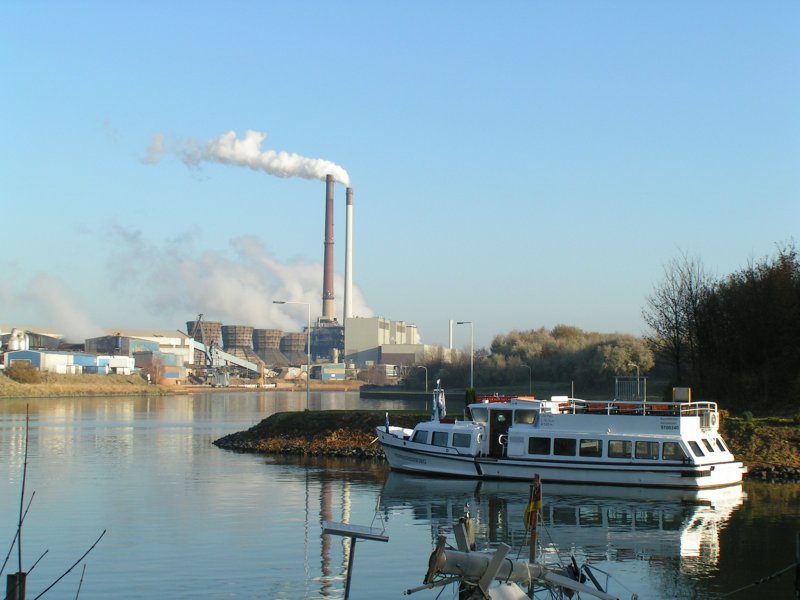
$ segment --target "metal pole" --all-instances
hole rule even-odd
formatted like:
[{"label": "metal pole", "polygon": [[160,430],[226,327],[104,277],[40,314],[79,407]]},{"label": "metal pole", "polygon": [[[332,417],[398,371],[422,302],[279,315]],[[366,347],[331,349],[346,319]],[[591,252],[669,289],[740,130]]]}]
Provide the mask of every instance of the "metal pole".
[{"label": "metal pole", "polygon": [[344,600],[348,600],[349,596],[354,558],[356,542],[356,537],[351,537],[350,555],[347,568],[346,585],[344,597]]}]

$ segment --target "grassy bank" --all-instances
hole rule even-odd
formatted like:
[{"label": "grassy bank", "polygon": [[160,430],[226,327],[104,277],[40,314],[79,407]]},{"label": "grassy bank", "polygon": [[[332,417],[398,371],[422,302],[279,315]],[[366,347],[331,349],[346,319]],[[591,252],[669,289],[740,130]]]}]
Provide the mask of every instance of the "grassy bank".
[{"label": "grassy bank", "polygon": [[40,383],[17,383],[4,375],[0,375],[0,397],[13,398],[38,397],[102,396],[109,395],[160,395],[173,393],[173,389],[155,385],[150,385],[138,375],[91,375],[87,374],[75,375],[62,375],[50,373],[42,373]]}]

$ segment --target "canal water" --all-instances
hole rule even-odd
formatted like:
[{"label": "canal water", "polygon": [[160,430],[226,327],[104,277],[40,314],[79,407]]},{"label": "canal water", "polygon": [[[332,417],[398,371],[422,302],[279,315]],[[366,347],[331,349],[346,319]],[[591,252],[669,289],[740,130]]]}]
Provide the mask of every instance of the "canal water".
[{"label": "canal water", "polygon": [[[523,515],[529,489],[527,484],[430,479],[392,473],[380,464],[351,460],[308,460],[240,454],[215,448],[213,439],[247,428],[274,412],[301,409],[306,394],[253,392],[146,398],[93,398],[0,400],[0,560],[4,558],[16,533],[24,468],[26,407],[30,415],[25,503],[35,493],[22,529],[22,570],[28,571],[27,599],[32,600],[64,573],[106,531],[96,548],[44,597],[73,598],[91,599],[124,598],[341,598],[344,594],[345,565],[351,549],[341,538],[321,535],[321,521],[331,520],[383,528],[390,542],[362,541],[356,545],[351,599],[400,598],[405,590],[421,584],[438,533],[451,534],[453,522],[463,515],[466,504],[475,520],[478,545],[504,541],[527,557]],[[718,598],[793,564],[800,521],[800,485],[749,484],[699,494],[604,487],[544,486],[542,539],[547,560],[588,562],[604,583],[610,572],[609,589],[624,598]],[[356,393],[312,393],[311,409],[405,408],[401,402],[360,401]],[[730,596],[734,598],[794,598],[794,571]],[[453,587],[416,593],[412,599],[455,598]],[[2,576],[19,570],[19,552],[14,548]]]}]

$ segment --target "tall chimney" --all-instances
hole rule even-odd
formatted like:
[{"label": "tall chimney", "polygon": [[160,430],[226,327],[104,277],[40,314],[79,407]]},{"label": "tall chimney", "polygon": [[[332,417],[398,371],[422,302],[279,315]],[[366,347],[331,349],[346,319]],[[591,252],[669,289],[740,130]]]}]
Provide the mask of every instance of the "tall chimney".
[{"label": "tall chimney", "polygon": [[334,235],[333,215],[334,201],[334,176],[329,174],[326,177],[326,205],[325,228],[324,255],[323,290],[322,299],[322,315],[323,319],[330,320],[334,319],[333,253]]},{"label": "tall chimney", "polygon": [[345,249],[345,270],[344,293],[344,299],[343,320],[352,317],[352,219],[352,188],[346,188],[346,216]]}]

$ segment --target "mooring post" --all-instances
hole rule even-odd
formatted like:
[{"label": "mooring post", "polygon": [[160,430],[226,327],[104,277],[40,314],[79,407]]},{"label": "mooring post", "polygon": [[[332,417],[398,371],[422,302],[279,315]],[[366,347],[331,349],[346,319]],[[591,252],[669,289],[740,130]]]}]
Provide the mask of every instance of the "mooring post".
[{"label": "mooring post", "polygon": [[532,563],[536,562],[537,554],[537,534],[538,512],[541,507],[541,484],[539,474],[535,474],[533,482],[530,486],[530,498],[528,506],[525,512],[526,520],[526,525],[530,530],[530,541],[529,562]]},{"label": "mooring post", "polygon": [[7,579],[6,600],[25,600],[26,577],[27,573],[23,572],[19,572],[17,573],[12,573],[7,575]]}]

